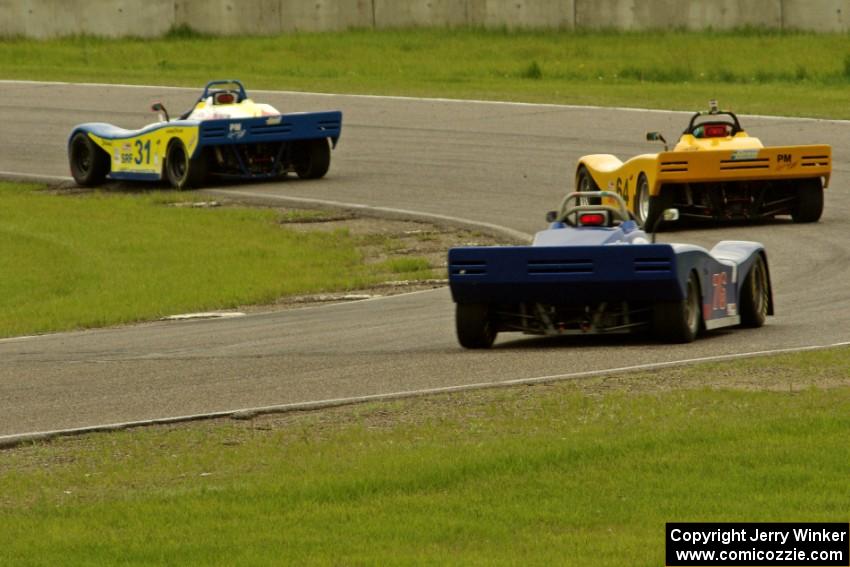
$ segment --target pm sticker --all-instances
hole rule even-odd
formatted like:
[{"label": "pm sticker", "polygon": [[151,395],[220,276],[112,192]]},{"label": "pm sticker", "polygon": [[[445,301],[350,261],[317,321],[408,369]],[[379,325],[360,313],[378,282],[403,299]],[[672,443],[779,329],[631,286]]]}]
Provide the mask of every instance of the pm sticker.
[{"label": "pm sticker", "polygon": [[242,123],[231,123],[229,126],[228,138],[233,139],[240,139],[244,137],[247,133],[247,131],[242,129]]}]

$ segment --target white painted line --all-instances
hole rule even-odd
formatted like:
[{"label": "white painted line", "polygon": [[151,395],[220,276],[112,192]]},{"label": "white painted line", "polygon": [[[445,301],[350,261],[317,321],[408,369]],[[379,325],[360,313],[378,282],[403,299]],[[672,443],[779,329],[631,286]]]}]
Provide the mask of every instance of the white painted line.
[{"label": "white painted line", "polygon": [[[296,197],[292,196],[223,189],[210,188],[197,191],[199,192],[236,197],[248,197],[276,201],[298,205],[311,205],[353,210],[370,213],[380,217],[385,216],[403,217],[412,220],[419,220],[427,222],[442,222],[462,227],[499,233],[509,239],[519,242],[530,242],[533,237],[527,233],[492,223],[471,220],[453,216],[434,213],[429,213],[397,208],[366,205],[362,204],[329,200]],[[0,178],[15,180],[26,178],[34,182],[73,181],[72,177],[67,177],[18,173],[16,172],[0,171]]]},{"label": "white painted line", "polygon": [[199,312],[195,313],[180,314],[163,317],[161,320],[185,320],[196,319],[233,318],[246,316],[246,314],[242,312]]},{"label": "white painted line", "polygon": [[356,203],[297,197],[237,190],[219,189],[202,189],[206,193],[236,197],[241,196],[307,205],[318,205],[359,211],[363,212],[376,213],[380,216],[394,216],[417,220],[444,222],[454,225],[499,233],[513,240],[524,242],[531,242],[532,235],[506,227],[486,222],[476,221],[448,215],[388,207],[365,205]]},{"label": "white painted line", "polygon": [[[301,305],[293,304],[291,311],[301,311],[347,307],[354,303],[358,304],[398,299],[416,295],[439,292],[444,291],[444,287],[426,289],[386,295],[375,295],[371,297],[355,301],[321,302],[315,304]],[[25,335],[12,337],[0,338],[0,344],[29,341],[75,335],[113,332],[120,329],[132,328],[137,325],[130,324],[123,327],[105,327],[47,333],[39,335]],[[253,318],[280,314],[281,310],[272,310],[270,311],[260,311],[241,314],[246,318]],[[163,321],[162,318],[151,322]]]},{"label": "white painted line", "polygon": [[777,349],[701,357],[671,361],[619,367],[605,370],[597,370],[574,373],[550,375],[529,379],[519,379],[502,382],[504,384],[526,384],[531,383],[563,380],[569,378],[577,378],[605,374],[632,372],[644,370],[650,370],[683,365],[711,362],[725,361],[760,356],[768,356],[850,346],[850,341],[822,345],[818,345]]},{"label": "white painted line", "polygon": [[0,338],[0,343],[9,342],[15,342],[28,340],[35,339],[45,336],[46,335],[23,335],[21,336],[17,336],[4,338]]},{"label": "white painted line", "polygon": [[[579,105],[548,103],[536,103],[474,99],[462,99],[435,97],[426,97],[333,93],[278,90],[249,89],[250,92],[295,95],[320,96],[337,98],[344,97],[363,99],[449,103],[456,104],[468,104],[496,105],[518,107],[535,107],[559,109],[596,110],[612,110],[628,112],[653,113],[671,113],[689,115],[694,111],[670,110],[635,107],[613,107],[589,105]],[[0,80],[0,84],[13,84],[71,86],[77,86],[105,88],[116,87],[134,89],[157,89],[198,92],[200,87],[183,87],[152,85],[141,85],[114,83],[77,83],[56,81]],[[840,124],[849,124],[850,120],[791,116],[779,116],[752,114],[740,114],[740,116],[763,119],[812,121],[817,122],[830,122]]]},{"label": "white painted line", "polygon": [[73,178],[69,176],[60,176],[14,172],[0,170],[0,177],[6,178],[10,180],[30,181],[38,183],[61,182],[73,182]]},{"label": "white painted line", "polygon": [[822,345],[777,349],[734,354],[719,355],[680,360],[553,375],[502,381],[481,382],[472,384],[378,394],[275,405],[154,419],[58,430],[33,432],[0,436],[0,448],[11,447],[30,442],[42,441],[61,436],[68,436],[99,432],[114,431],[138,427],[204,420],[226,417],[248,419],[258,415],[323,409],[333,407],[371,402],[394,400],[422,396],[519,385],[526,385],[598,376],[658,369],[707,362],[714,362],[790,353],[811,351],[850,346],[850,341]]}]

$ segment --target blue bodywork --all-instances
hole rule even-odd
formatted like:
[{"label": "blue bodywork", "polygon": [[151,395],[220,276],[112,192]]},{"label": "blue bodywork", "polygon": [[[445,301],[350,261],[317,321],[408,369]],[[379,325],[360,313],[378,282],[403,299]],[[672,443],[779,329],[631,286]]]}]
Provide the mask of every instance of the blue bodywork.
[{"label": "blue bodywork", "polygon": [[[654,244],[632,219],[613,226],[570,226],[562,222],[553,222],[547,230],[537,233],[531,246],[461,247],[450,249],[448,257],[449,282],[453,300],[459,304],[485,304],[499,316],[495,318],[496,331],[519,331],[532,334],[553,334],[630,332],[645,328],[651,321],[652,306],[660,302],[680,302],[685,300],[690,276],[696,274],[699,286],[702,326],[707,329],[739,324],[741,320],[738,310],[742,287],[754,262],[760,257],[767,263],[764,247],[754,241],[722,241],[709,251],[699,246],[687,244]],[[768,306],[768,314],[772,314],[772,296]]]},{"label": "blue bodywork", "polygon": [[[200,126],[200,141],[192,157],[196,156],[202,147],[229,144],[261,143],[326,138],[330,139],[334,148],[340,136],[342,119],[341,111],[324,111],[322,112],[281,114],[279,123],[269,124],[269,117],[220,119],[202,121],[185,119],[153,124],[137,130],[129,130],[107,123],[86,123],[77,125],[68,138],[69,142],[73,135],[80,131],[88,132],[105,139],[118,139],[135,138],[158,130],[184,126]],[[230,124],[240,124],[240,134],[230,131]]]},{"label": "blue bodywork", "polygon": [[[207,120],[200,123],[200,140],[199,147],[232,144],[262,143],[327,138],[331,140],[333,146],[335,147],[340,135],[343,114],[339,111],[325,111],[321,112],[281,114],[279,122],[270,123],[270,117],[239,119]],[[235,131],[230,128],[233,123],[240,123],[240,130]]]}]

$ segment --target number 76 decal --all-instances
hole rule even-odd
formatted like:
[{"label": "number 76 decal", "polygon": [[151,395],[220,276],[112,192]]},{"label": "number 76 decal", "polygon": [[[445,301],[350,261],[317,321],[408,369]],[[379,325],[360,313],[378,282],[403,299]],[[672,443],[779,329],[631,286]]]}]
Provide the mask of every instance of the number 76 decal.
[{"label": "number 76 decal", "polygon": [[727,306],[727,291],[726,287],[727,283],[727,272],[721,272],[712,275],[713,297],[713,304],[712,306],[713,310],[726,310]]}]

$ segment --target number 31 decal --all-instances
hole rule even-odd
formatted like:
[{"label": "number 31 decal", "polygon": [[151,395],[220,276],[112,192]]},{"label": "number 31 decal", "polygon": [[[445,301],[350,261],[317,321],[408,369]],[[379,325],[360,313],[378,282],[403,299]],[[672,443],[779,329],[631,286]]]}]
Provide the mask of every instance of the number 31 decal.
[{"label": "number 31 decal", "polygon": [[150,164],[150,147],[151,143],[150,140],[144,143],[140,140],[136,140],[135,144],[137,153],[135,157],[134,162],[138,165],[142,164],[143,160],[146,164]]}]

